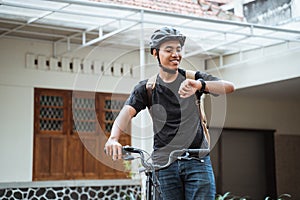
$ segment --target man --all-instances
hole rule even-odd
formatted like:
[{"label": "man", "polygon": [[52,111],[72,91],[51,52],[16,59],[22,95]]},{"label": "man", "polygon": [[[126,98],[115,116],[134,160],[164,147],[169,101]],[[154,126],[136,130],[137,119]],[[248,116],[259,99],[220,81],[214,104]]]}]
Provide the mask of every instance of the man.
[{"label": "man", "polygon": [[[149,102],[146,86],[147,80],[142,81],[135,87],[115,121],[109,138],[105,146],[106,152],[114,159],[120,159],[122,156],[122,145],[118,142],[121,132],[125,130],[130,120],[142,110],[151,106],[151,114],[153,122],[154,142],[153,162],[161,165],[165,164],[171,151],[177,149],[189,148],[194,149],[199,149],[205,137],[203,131],[195,99],[195,94],[204,93],[212,93],[216,95],[230,93],[234,91],[234,87],[232,83],[218,79],[218,78],[203,72],[197,71],[194,79],[187,79],[184,74],[185,71],[179,68],[182,57],[181,52],[185,42],[185,37],[175,28],[164,27],[152,33],[150,45],[151,49],[151,54],[158,60],[159,70],[154,88],[152,91],[151,102]],[[209,155],[202,158],[192,155],[186,159],[181,159],[175,160],[172,164],[165,168],[158,171],[158,177],[160,184],[162,195],[164,200],[215,200],[215,185],[214,176]]]}]

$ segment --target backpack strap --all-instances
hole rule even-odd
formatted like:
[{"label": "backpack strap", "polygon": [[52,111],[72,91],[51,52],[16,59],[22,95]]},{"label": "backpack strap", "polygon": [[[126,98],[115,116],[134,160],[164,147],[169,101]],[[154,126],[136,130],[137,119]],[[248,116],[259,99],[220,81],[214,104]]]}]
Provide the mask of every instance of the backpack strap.
[{"label": "backpack strap", "polygon": [[[152,104],[152,92],[155,87],[157,78],[158,75],[153,75],[155,76],[150,77],[147,82],[146,85],[147,94],[148,98],[148,106],[147,106],[150,112]],[[150,113],[151,115],[151,112]]]},{"label": "backpack strap", "polygon": [[206,115],[204,110],[203,99],[202,101],[200,96],[200,99],[197,99],[196,102],[199,113],[200,118],[201,120],[203,131],[205,137],[205,141],[204,139],[201,146],[201,148],[207,149],[210,148],[210,135],[209,133],[207,120]]},{"label": "backpack strap", "polygon": [[[203,140],[201,148],[205,148],[203,149],[209,148],[210,140],[210,136],[208,131],[208,127],[206,115],[204,111],[204,107],[203,102],[201,99],[202,94],[198,95],[195,95],[196,102],[199,113],[200,118],[202,125],[203,130],[206,140]],[[196,78],[196,71],[190,70],[185,70],[185,75],[187,79],[191,79],[195,80]]]}]

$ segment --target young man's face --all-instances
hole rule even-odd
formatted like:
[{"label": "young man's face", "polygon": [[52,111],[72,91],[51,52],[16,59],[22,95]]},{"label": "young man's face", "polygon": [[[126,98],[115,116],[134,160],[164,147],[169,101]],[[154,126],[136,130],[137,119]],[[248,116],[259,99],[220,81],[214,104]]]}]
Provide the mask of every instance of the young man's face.
[{"label": "young man's face", "polygon": [[[175,40],[170,40],[172,41],[167,41],[161,44],[159,50],[159,57],[162,65],[167,68],[172,69],[178,69],[180,62],[182,58],[181,50],[182,50],[181,46],[179,41]],[[155,51],[154,56],[157,56],[157,52],[156,53]]]}]

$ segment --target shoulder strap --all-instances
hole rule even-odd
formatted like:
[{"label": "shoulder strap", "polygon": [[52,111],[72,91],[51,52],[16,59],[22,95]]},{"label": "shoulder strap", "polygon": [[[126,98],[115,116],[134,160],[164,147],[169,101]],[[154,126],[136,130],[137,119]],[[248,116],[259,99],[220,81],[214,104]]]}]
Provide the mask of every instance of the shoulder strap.
[{"label": "shoulder strap", "polygon": [[152,91],[155,87],[157,78],[157,75],[153,75],[155,76],[150,77],[147,82],[146,85],[147,94],[148,98],[148,109],[150,109],[152,105]]},{"label": "shoulder strap", "polygon": [[[209,148],[210,144],[210,136],[208,131],[208,127],[206,115],[204,110],[204,106],[202,101],[201,98],[201,93],[198,97],[198,95],[195,95],[196,103],[198,108],[199,114],[201,121],[205,138],[207,139],[205,140],[203,140],[201,148],[205,148],[203,149]],[[196,71],[190,70],[186,70],[185,73],[185,75],[187,79],[191,79],[195,80],[196,78]]]}]

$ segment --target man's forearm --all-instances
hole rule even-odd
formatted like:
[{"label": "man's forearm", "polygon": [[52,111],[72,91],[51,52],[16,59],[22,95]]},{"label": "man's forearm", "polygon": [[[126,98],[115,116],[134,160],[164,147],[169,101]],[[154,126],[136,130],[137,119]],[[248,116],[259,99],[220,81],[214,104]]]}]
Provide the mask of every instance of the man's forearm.
[{"label": "man's forearm", "polygon": [[113,161],[114,160],[123,158],[122,157],[122,145],[118,142],[120,137],[123,132],[126,132],[128,126],[130,121],[135,114],[135,109],[130,106],[124,106],[117,117],[113,125],[111,132],[111,134],[105,145],[105,150],[107,155],[112,156]]},{"label": "man's forearm", "polygon": [[231,93],[235,90],[234,86],[231,82],[220,80],[222,81],[206,81],[206,87],[205,91],[210,92],[208,93],[219,94],[226,94]]},{"label": "man's forearm", "polygon": [[123,133],[127,133],[127,129],[130,122],[135,113],[135,109],[134,111],[133,108],[129,106],[124,106],[115,120],[115,121],[112,128],[111,133],[110,139],[119,140],[120,135]]},{"label": "man's forearm", "polygon": [[120,137],[120,136],[122,133],[121,129],[120,129],[116,123],[115,122],[111,130],[111,134],[109,138],[109,140],[111,140],[118,141]]}]

